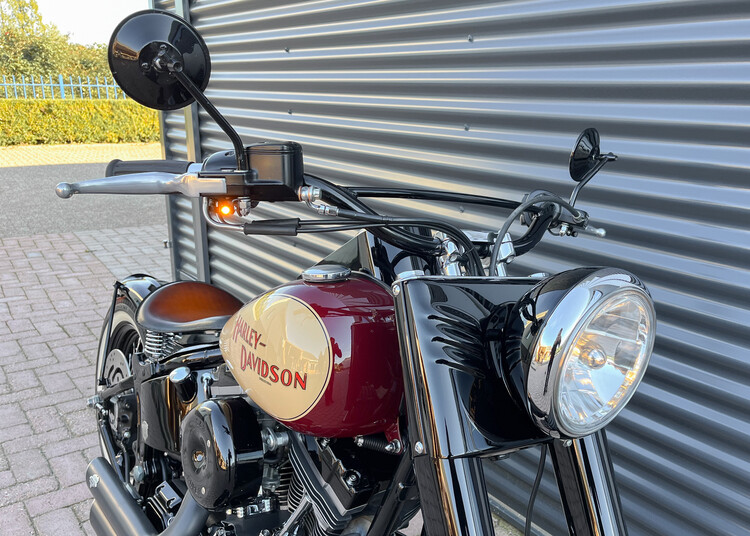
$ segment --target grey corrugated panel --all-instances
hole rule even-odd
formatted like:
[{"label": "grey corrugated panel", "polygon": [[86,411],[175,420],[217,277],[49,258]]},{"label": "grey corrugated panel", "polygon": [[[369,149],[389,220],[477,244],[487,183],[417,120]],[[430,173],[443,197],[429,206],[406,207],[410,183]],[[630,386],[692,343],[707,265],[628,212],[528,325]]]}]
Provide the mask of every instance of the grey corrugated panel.
[{"label": "grey corrugated panel", "polygon": [[166,145],[169,151],[167,155],[169,159],[176,159],[187,160],[187,150],[185,140],[185,117],[181,110],[176,112],[160,112],[165,115],[163,123],[165,129],[164,136],[166,141]]},{"label": "grey corrugated panel", "polygon": [[178,279],[186,279],[197,280],[198,276],[195,243],[195,232],[192,223],[192,202],[187,198],[172,194],[169,198],[170,207],[169,216],[171,221],[172,237],[172,253]]},{"label": "grey corrugated panel", "polygon": [[[747,187],[750,129],[748,50],[750,43],[750,3],[743,0],[713,2],[640,0],[491,2],[361,1],[278,2],[204,0],[191,5],[191,18],[205,36],[213,57],[213,74],[207,93],[246,140],[291,139],[303,143],[307,170],[345,184],[428,187],[518,199],[528,190],[544,188],[566,195],[573,186],[566,177],[567,158],[576,134],[585,127],[596,126],[602,134],[602,148],[621,156],[586,187],[578,202],[608,234],[606,239],[548,237],[534,253],[516,260],[513,273],[554,272],[578,265],[620,265],[645,279],[657,301],[658,339],[652,366],[641,391],[609,433],[630,534],[750,534],[749,464],[750,366],[750,191]],[[344,236],[246,237],[209,231],[212,281],[245,298],[292,278],[343,240]],[[491,491],[521,513],[536,461],[536,450],[505,460],[487,473]],[[500,227],[502,212],[411,202],[378,204],[393,214],[441,214],[468,227]],[[563,530],[553,481],[544,482],[537,510],[539,521],[554,535]],[[201,144],[204,155],[230,146],[224,134],[201,112]],[[169,119],[167,142],[177,155],[184,150],[184,118]],[[265,204],[258,208],[258,217],[288,217],[305,215],[288,204]]]}]

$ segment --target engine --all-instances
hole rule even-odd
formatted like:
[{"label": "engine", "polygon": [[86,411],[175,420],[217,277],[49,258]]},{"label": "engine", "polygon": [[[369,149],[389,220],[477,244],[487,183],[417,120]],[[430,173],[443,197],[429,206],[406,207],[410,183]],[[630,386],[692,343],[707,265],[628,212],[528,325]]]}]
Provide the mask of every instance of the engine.
[{"label": "engine", "polygon": [[[399,457],[387,449],[387,442],[373,438],[318,439],[303,435],[280,425],[261,411],[252,407],[245,397],[208,399],[189,412],[182,422],[181,457],[184,485],[200,505],[216,513],[217,523],[212,527],[211,536],[234,536],[264,534],[285,534],[293,529],[300,535],[311,536],[366,535],[371,519],[399,461]],[[161,515],[165,526],[184,492],[180,493],[181,480],[162,483],[149,505],[153,518]],[[415,502],[407,513],[411,517],[419,504]]]}]

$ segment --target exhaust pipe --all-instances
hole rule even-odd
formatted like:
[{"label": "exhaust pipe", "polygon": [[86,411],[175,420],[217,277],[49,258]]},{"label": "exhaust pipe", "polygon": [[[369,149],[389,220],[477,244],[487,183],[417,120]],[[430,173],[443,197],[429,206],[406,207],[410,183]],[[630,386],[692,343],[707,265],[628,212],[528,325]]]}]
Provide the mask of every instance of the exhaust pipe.
[{"label": "exhaust pipe", "polygon": [[86,472],[87,483],[94,498],[90,513],[90,522],[97,536],[197,536],[204,529],[209,513],[194,500],[189,491],[184,496],[178,511],[165,531],[159,533],[155,530],[142,510],[126,489],[110,464],[103,457],[97,457],[89,465]]}]

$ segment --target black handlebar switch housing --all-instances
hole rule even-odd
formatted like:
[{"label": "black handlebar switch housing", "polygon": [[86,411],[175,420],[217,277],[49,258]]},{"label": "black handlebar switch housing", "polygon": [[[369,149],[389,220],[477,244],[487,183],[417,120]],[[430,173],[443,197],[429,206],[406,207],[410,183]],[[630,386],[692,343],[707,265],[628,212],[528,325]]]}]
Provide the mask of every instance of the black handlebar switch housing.
[{"label": "black handlebar switch housing", "polygon": [[203,178],[225,178],[227,185],[227,195],[237,197],[248,197],[255,201],[298,201],[298,190],[304,183],[302,148],[297,142],[286,141],[282,142],[265,142],[246,146],[245,150],[250,170],[244,171],[235,170],[234,151],[223,151],[210,156],[204,161],[202,170],[198,175]]}]

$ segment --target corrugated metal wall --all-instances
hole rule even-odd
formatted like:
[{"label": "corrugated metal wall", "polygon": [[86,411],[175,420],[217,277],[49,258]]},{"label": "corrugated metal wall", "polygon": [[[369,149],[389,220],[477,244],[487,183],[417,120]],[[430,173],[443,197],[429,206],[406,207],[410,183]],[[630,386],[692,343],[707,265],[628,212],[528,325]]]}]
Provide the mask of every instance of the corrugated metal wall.
[{"label": "corrugated metal wall", "polygon": [[[627,268],[645,279],[656,299],[659,324],[655,356],[642,388],[608,432],[631,535],[750,534],[750,148],[750,1],[648,1],[644,0],[463,2],[370,0],[295,2],[276,0],[204,0],[190,4],[190,17],[208,42],[214,67],[207,93],[247,142],[287,138],[304,144],[307,170],[345,184],[426,187],[518,199],[533,188],[565,194],[573,188],[566,171],[568,153],[579,131],[593,125],[602,132],[602,149],[620,155],[583,190],[579,203],[608,233],[607,239],[547,237],[535,253],[517,260],[515,272],[558,271],[578,265],[612,265]],[[201,238],[206,239],[210,280],[245,298],[291,278],[331,250],[344,236],[318,235],[294,239],[250,238],[213,232],[197,237],[192,204],[171,200],[176,269],[181,277],[201,277]],[[537,454],[531,451],[488,467],[490,489],[512,510],[523,511]],[[380,204],[390,214],[441,214],[468,227],[499,228],[504,215],[489,210],[409,202]],[[536,519],[553,535],[563,532],[556,488],[551,478],[544,482]],[[170,113],[165,117],[167,154],[179,157],[189,153],[184,137],[185,115]],[[198,114],[200,149],[204,155],[231,145],[204,112]],[[296,215],[295,206],[267,204],[258,208],[259,218]]]}]

